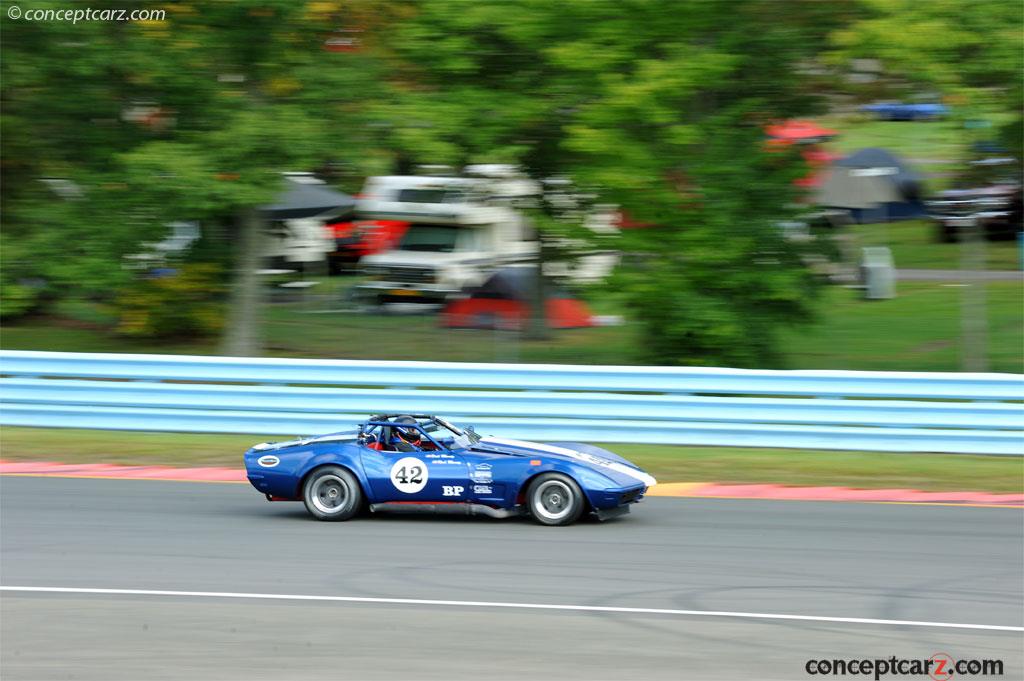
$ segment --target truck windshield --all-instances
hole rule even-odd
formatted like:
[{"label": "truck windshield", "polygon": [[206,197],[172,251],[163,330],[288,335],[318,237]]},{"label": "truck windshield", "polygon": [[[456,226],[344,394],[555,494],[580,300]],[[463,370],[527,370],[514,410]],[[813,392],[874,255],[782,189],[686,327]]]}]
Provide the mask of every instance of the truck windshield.
[{"label": "truck windshield", "polygon": [[414,189],[403,189],[398,191],[397,199],[399,202],[420,203],[459,203],[467,200],[464,194],[460,189],[446,188],[416,188]]},{"label": "truck windshield", "polygon": [[403,236],[398,246],[399,250],[414,251],[441,252],[449,253],[455,250],[459,235],[460,229],[454,226],[440,225],[412,225]]}]

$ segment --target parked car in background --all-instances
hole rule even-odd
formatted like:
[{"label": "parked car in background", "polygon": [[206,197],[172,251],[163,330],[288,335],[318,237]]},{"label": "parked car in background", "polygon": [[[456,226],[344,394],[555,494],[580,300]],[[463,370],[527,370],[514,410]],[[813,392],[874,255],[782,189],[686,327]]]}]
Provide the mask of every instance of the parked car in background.
[{"label": "parked car in background", "polygon": [[965,220],[975,219],[987,240],[1013,240],[1022,229],[1022,188],[1020,184],[995,184],[983,187],[941,191],[928,205],[930,215],[938,224],[938,237],[941,242],[957,242]]},{"label": "parked car in background", "polygon": [[938,103],[918,103],[882,102],[861,107],[861,111],[872,114],[879,120],[902,121],[938,120],[947,116],[949,112],[947,107]]},{"label": "parked car in background", "polygon": [[1024,227],[1024,193],[1019,179],[1020,165],[1016,158],[1005,156],[984,156],[969,163],[955,183],[957,188],[941,191],[927,203],[929,215],[938,223],[937,236],[941,242],[954,242],[959,240],[961,230],[967,220],[975,220],[987,240],[1013,240]]}]

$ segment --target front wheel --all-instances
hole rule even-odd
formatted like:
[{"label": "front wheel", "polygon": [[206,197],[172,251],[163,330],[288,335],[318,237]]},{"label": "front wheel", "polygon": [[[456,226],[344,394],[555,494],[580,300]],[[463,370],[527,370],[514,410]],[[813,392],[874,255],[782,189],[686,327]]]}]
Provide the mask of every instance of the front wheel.
[{"label": "front wheel", "polygon": [[363,496],[359,483],[352,473],[345,469],[337,466],[328,466],[316,470],[308,476],[303,486],[303,501],[309,513],[319,520],[332,521],[347,520],[357,514],[362,504]]},{"label": "front wheel", "polygon": [[534,479],[527,488],[526,499],[530,513],[537,522],[546,525],[568,525],[579,519],[585,508],[585,501],[581,490],[575,481],[565,475],[557,473],[545,473]]}]

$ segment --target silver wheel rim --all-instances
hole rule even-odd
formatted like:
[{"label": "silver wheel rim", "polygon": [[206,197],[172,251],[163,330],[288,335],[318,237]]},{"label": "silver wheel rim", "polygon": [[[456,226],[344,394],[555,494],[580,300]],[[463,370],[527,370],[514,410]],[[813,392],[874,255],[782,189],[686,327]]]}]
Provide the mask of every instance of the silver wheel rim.
[{"label": "silver wheel rim", "polygon": [[329,474],[321,477],[316,480],[310,492],[310,502],[320,512],[326,514],[335,514],[343,510],[347,505],[349,494],[348,483],[335,474]]},{"label": "silver wheel rim", "polygon": [[573,492],[567,484],[559,480],[549,480],[540,484],[535,491],[533,497],[533,509],[540,516],[548,520],[556,521],[566,518],[573,510],[574,498]]}]

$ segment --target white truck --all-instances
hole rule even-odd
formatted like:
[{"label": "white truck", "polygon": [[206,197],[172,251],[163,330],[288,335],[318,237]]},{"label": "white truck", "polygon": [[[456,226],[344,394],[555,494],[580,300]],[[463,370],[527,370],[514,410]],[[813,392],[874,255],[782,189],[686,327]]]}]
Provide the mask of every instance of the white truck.
[{"label": "white truck", "polygon": [[[393,302],[441,303],[470,287],[482,284],[493,271],[502,267],[536,262],[539,246],[534,230],[518,207],[523,201],[536,199],[541,190],[537,183],[519,174],[512,165],[468,166],[463,177],[437,176],[390,176],[368,178],[356,210],[365,219],[406,221],[410,225],[395,249],[364,257],[359,264],[369,279],[357,287],[361,296],[378,304]],[[565,273],[571,278],[595,280],[606,276],[617,261],[617,254],[593,253],[581,258],[580,264]]]}]

